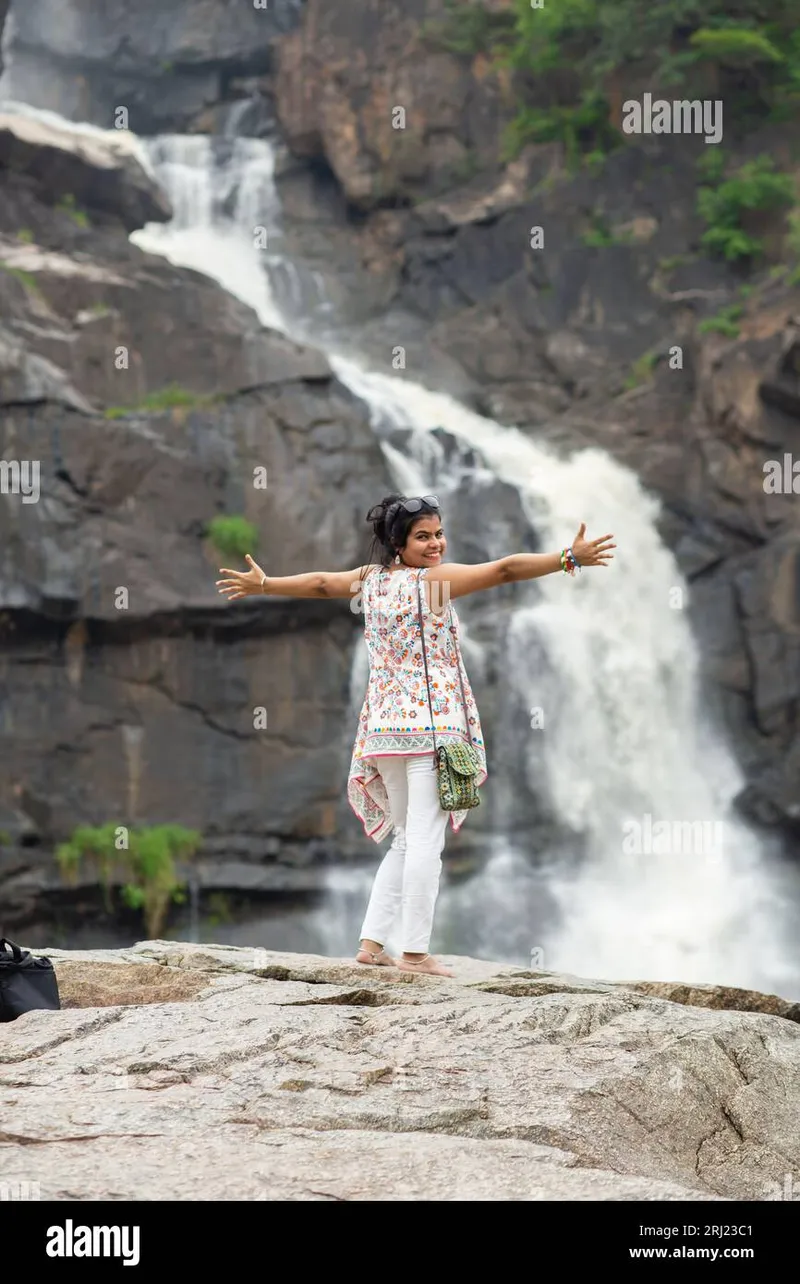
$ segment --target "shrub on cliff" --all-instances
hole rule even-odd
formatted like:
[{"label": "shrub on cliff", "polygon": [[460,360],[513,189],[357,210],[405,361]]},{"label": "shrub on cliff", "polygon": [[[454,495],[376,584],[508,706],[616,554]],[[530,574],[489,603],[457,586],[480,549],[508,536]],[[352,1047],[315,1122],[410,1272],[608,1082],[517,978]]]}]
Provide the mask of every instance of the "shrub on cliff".
[{"label": "shrub on cliff", "polygon": [[201,833],[176,825],[161,825],[136,829],[110,822],[102,826],[78,826],[69,841],[58,845],[55,858],[66,880],[75,879],[83,860],[91,862],[96,869],[103,891],[107,911],[112,913],[111,885],[114,878],[127,880],[122,887],[122,898],[131,909],[142,909],[148,938],[158,938],[163,928],[170,904],[185,899],[184,882],[176,872],[174,861],[190,859],[201,844]]},{"label": "shrub on cliff", "polygon": [[726,111],[743,125],[766,119],[784,119],[800,113],[800,31],[796,30],[796,0],[764,0],[754,15],[752,0],[613,0],[560,0],[533,8],[530,0],[515,0],[512,27],[498,25],[497,16],[478,17],[476,4],[451,5],[449,47],[458,52],[482,52],[515,71],[519,111],[506,143],[510,155],[526,142],[560,138],[571,153],[608,151],[620,138],[610,122],[625,82],[650,80],[655,88],[671,86],[688,95],[706,97],[710,87],[725,100]]},{"label": "shrub on cliff", "polygon": [[763,244],[760,238],[747,231],[742,221],[749,212],[786,210],[793,205],[795,196],[794,180],[791,175],[776,171],[771,156],[759,156],[743,165],[728,177],[723,178],[724,160],[723,154],[716,150],[708,156],[711,163],[704,166],[707,182],[698,189],[698,211],[708,226],[700,241],[709,252],[730,261],[755,258],[762,254]]},{"label": "shrub on cliff", "polygon": [[207,536],[221,555],[227,558],[243,559],[245,554],[253,552],[257,546],[258,538],[258,531],[255,525],[240,515],[220,515],[210,521],[207,528]]}]

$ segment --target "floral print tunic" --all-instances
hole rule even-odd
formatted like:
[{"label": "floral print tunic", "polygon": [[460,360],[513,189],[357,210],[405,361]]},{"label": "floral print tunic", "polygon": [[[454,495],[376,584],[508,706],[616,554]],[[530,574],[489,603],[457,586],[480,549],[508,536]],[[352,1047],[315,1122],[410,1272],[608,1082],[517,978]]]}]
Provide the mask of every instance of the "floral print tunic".
[{"label": "floral print tunic", "polygon": [[[361,591],[370,673],[366,696],[362,706],[348,779],[348,800],[368,836],[380,843],[393,829],[385,787],[376,762],[381,756],[433,753],[434,747],[418,616],[418,582],[428,569],[404,568],[392,570],[374,565],[365,577]],[[460,666],[467,706],[467,724],[459,681],[458,618],[451,601],[440,619],[430,609],[423,589],[421,596],[428,670],[437,744],[456,739],[473,744],[481,763],[478,786],[487,778],[485,751],[478,712],[462,658]],[[450,812],[451,828],[457,832],[469,811]],[[444,586],[431,581],[433,606],[439,605]]]}]

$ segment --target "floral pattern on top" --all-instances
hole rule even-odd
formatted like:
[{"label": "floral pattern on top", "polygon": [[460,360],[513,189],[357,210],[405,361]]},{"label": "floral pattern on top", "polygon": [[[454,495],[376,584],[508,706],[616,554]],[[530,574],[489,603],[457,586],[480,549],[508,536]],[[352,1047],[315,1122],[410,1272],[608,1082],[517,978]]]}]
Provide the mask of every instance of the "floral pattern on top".
[{"label": "floral pattern on top", "polygon": [[[418,582],[428,569],[371,567],[361,589],[370,672],[366,695],[362,706],[348,778],[348,800],[368,836],[380,843],[393,829],[385,787],[375,760],[381,756],[433,753],[434,743],[426,684],[418,614]],[[451,740],[466,741],[476,749],[481,765],[478,786],[487,778],[485,749],[477,707],[461,656],[460,667],[466,701],[466,717],[459,678],[459,620],[451,601],[439,618],[421,593],[431,700],[437,744]],[[432,580],[430,586],[432,607],[441,607],[445,586]],[[458,831],[469,811],[450,812],[451,829]]]}]

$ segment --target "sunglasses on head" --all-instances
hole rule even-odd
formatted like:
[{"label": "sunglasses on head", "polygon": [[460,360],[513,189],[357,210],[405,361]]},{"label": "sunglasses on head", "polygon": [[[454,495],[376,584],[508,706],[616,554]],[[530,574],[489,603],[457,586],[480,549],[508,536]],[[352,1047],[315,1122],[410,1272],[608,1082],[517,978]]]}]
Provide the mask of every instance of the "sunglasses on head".
[{"label": "sunglasses on head", "polygon": [[440,507],[440,502],[438,496],[434,495],[426,495],[419,498],[414,498],[407,500],[397,501],[396,507],[404,509],[407,513],[412,514],[419,511],[422,507],[425,504],[438,510]]}]

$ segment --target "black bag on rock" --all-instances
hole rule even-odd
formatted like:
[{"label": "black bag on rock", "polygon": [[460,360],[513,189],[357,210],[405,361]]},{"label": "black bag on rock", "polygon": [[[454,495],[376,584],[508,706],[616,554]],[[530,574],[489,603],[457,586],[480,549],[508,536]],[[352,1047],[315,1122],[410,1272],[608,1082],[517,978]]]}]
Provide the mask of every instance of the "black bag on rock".
[{"label": "black bag on rock", "polygon": [[55,971],[50,960],[43,957],[36,957],[4,938],[0,938],[0,1022],[10,1022],[28,1011],[38,1009],[60,1010],[61,1006]]}]

